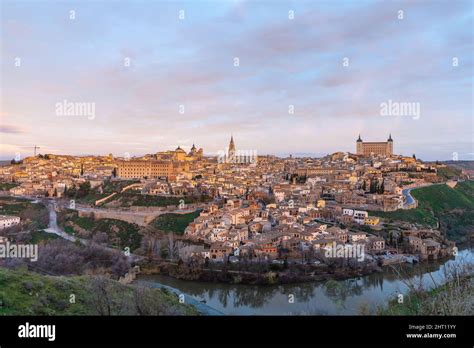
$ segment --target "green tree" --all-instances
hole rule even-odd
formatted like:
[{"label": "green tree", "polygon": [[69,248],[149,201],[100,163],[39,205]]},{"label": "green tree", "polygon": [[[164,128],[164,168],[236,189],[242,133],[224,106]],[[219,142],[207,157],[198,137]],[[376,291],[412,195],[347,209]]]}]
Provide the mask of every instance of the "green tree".
[{"label": "green tree", "polygon": [[91,187],[90,183],[91,182],[87,181],[81,184],[80,185],[76,195],[77,198],[82,198],[86,196],[90,193]]},{"label": "green tree", "polygon": [[370,180],[370,193],[372,193],[372,194],[377,192],[377,182],[374,180]]}]

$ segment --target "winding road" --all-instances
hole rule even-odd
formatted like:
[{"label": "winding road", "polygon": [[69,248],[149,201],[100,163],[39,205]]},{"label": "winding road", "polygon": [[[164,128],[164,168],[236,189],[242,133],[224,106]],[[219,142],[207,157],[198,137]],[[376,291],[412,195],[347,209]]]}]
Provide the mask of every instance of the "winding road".
[{"label": "winding road", "polygon": [[403,209],[410,209],[415,207],[412,205],[416,204],[416,200],[412,197],[411,193],[410,193],[413,188],[402,189],[402,193],[405,199],[404,200],[403,205]]},{"label": "winding road", "polygon": [[49,213],[49,221],[48,228],[44,230],[45,232],[54,234],[59,236],[62,238],[72,242],[76,242],[78,239],[82,244],[86,245],[86,241],[68,234],[66,232],[59,228],[57,224],[57,218],[55,202],[51,202],[51,201],[46,202],[42,201],[47,208]]}]

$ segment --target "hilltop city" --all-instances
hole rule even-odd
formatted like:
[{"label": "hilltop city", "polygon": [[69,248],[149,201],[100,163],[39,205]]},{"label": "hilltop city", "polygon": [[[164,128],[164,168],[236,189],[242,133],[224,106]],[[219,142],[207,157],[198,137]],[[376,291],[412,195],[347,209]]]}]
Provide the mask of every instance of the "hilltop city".
[{"label": "hilltop city", "polygon": [[[233,137],[225,151],[216,156],[204,156],[204,150],[193,145],[188,152],[180,148],[139,157],[87,156],[74,156],[50,154],[32,156],[0,168],[3,192],[12,197],[26,197],[53,201],[59,225],[50,222],[46,232],[61,233],[80,240],[95,238],[74,218],[113,223],[119,221],[139,228],[125,231],[130,237],[124,241],[105,236],[105,243],[143,255],[150,255],[148,227],[174,231],[180,243],[177,250],[167,250],[163,258],[202,263],[237,263],[248,260],[281,264],[290,262],[320,264],[323,257],[351,255],[365,266],[422,261],[451,256],[456,248],[436,227],[384,218],[386,213],[417,208],[418,201],[409,194],[412,189],[438,184],[456,185],[457,181],[447,181],[437,174],[447,166],[440,163],[426,163],[416,158],[394,154],[394,141],[390,134],[386,142],[364,142],[359,134],[355,144],[354,152],[338,152],[319,158],[281,158],[238,149]],[[1,228],[6,229],[23,224],[19,215],[1,215]],[[156,224],[161,215],[178,217],[167,224]],[[159,257],[163,250],[154,251]]]}]

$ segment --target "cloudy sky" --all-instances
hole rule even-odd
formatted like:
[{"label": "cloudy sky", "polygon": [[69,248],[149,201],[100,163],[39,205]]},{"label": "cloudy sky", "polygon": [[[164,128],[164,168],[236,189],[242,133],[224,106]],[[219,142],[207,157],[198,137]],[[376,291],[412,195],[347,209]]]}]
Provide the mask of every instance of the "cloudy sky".
[{"label": "cloudy sky", "polygon": [[[307,154],[322,155],[337,151],[355,151],[355,141],[359,133],[365,141],[385,141],[391,132],[396,153],[415,155],[426,160],[451,159],[456,152],[459,159],[473,159],[473,1],[425,1],[201,1],[21,1],[1,0],[1,53],[0,158],[9,159],[19,152],[22,157],[31,155],[35,144],[45,153],[137,155],[181,147],[187,149],[194,143],[208,154],[224,150],[232,133],[238,149],[257,150],[259,154]],[[381,115],[381,104],[390,101],[419,107],[419,115],[409,113]],[[61,114],[57,108],[65,103],[87,103],[95,108],[93,115],[76,110],[70,115]]]}]

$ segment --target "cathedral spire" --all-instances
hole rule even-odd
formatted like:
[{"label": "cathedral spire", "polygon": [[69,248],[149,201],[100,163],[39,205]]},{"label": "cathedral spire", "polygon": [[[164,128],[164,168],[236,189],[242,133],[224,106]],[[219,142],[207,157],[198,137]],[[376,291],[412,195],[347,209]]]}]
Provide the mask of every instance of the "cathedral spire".
[{"label": "cathedral spire", "polygon": [[231,135],[231,137],[228,150],[228,154],[229,158],[233,160],[233,159],[235,155],[235,146],[233,138],[233,135]]}]

